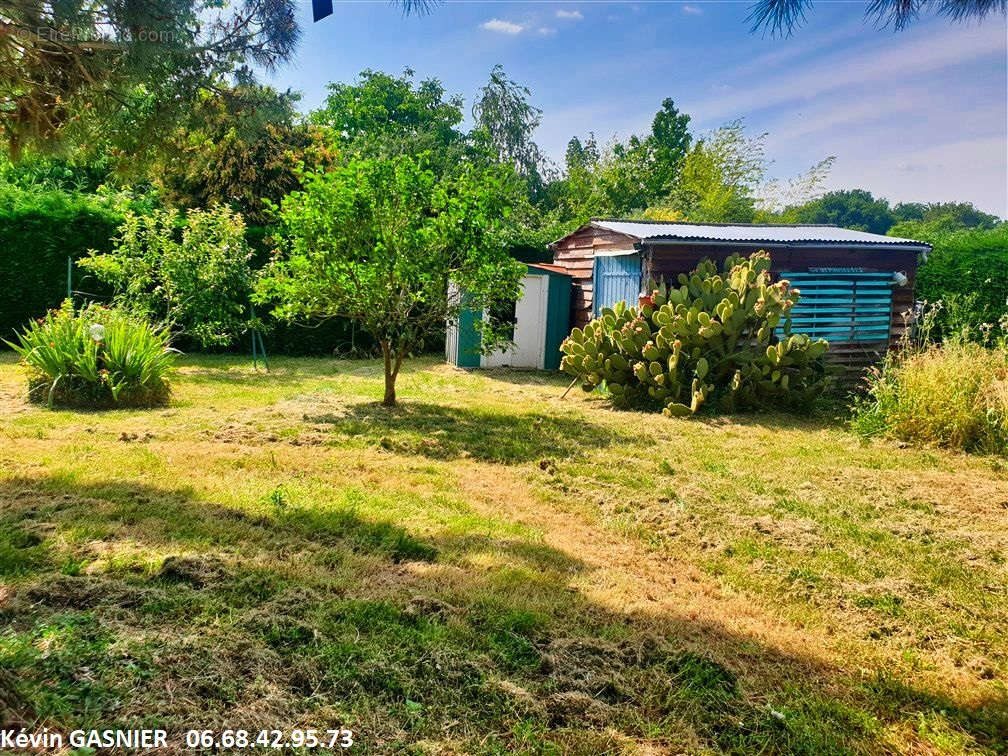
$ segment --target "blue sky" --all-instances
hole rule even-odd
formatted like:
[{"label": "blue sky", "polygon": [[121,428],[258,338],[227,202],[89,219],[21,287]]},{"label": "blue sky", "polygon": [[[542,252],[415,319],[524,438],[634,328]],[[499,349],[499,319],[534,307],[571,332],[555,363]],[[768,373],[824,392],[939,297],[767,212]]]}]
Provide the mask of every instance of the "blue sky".
[{"label": "blue sky", "polygon": [[663,98],[670,97],[693,118],[693,130],[699,134],[740,117],[752,133],[766,132],[772,176],[793,177],[829,154],[837,158],[827,187],[864,187],[892,201],[966,200],[1008,218],[1008,37],[1004,18],[996,16],[982,24],[954,25],[940,19],[924,19],[903,32],[879,31],[863,21],[863,2],[818,3],[805,26],[787,40],[749,33],[747,0],[740,2],[447,2],[425,17],[405,17],[384,2],[338,2],[332,16],[312,26],[308,0],[301,7],[305,33],[296,61],[269,78],[274,85],[303,92],[305,110],[320,104],[328,81],[351,81],[365,67],[395,73],[411,67],[419,78],[438,77],[449,92],[466,97],[466,109],[496,62],[533,92],[533,102],[545,112],[536,138],[550,156],[560,162],[569,137],[594,131],[600,142],[646,131]]}]

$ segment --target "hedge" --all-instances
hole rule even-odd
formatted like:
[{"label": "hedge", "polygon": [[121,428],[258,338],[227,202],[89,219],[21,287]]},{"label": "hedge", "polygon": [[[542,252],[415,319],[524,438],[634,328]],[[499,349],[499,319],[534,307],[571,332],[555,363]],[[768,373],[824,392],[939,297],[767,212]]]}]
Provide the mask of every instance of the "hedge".
[{"label": "hedge", "polygon": [[[39,192],[23,191],[7,187],[0,191],[0,335],[8,339],[30,319],[39,317],[52,308],[57,307],[66,296],[67,258],[78,259],[86,255],[88,249],[108,250],[121,220],[119,212],[106,206],[95,198],[56,191]],[[93,281],[82,281],[81,272],[73,266],[73,289],[96,286]]]},{"label": "hedge", "polygon": [[939,323],[945,331],[952,331],[964,325],[970,326],[973,331],[982,323],[997,324],[998,320],[1008,312],[1008,223],[1004,223],[992,230],[964,230],[935,236],[931,241],[933,248],[926,263],[919,268],[916,284],[917,297],[931,302],[955,300],[960,308],[964,307],[969,310],[955,313],[956,322],[947,321]]}]

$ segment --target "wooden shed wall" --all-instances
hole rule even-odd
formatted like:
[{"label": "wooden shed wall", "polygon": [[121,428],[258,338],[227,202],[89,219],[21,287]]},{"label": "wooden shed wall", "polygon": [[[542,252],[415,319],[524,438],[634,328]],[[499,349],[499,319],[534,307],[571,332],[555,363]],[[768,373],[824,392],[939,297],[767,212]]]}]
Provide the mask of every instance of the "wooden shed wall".
[{"label": "wooden shed wall", "polygon": [[[897,345],[903,337],[907,324],[904,314],[914,307],[914,286],[918,252],[911,249],[890,248],[870,249],[833,246],[825,247],[775,247],[763,245],[676,245],[664,246],[655,244],[652,249],[650,271],[645,250],[643,269],[645,275],[675,283],[679,273],[687,273],[704,257],[709,257],[720,265],[731,254],[747,255],[762,249],[770,253],[772,262],[771,272],[777,276],[783,271],[802,271],[823,267],[856,267],[868,272],[905,272],[909,285],[893,288],[890,318],[890,337],[888,342],[839,344],[831,345],[831,360],[853,374],[879,359],[888,347]],[[636,238],[605,230],[585,227],[554,245],[554,263],[567,269],[573,280],[571,327],[584,325],[591,319],[592,308],[594,255],[597,251],[633,249]]]},{"label": "wooden shed wall", "polygon": [[561,266],[569,273],[573,280],[573,290],[571,300],[571,328],[584,326],[591,319],[592,307],[594,258],[596,251],[633,249],[637,238],[589,227],[581,229],[575,233],[557,242],[553,249],[554,255],[554,264]]}]

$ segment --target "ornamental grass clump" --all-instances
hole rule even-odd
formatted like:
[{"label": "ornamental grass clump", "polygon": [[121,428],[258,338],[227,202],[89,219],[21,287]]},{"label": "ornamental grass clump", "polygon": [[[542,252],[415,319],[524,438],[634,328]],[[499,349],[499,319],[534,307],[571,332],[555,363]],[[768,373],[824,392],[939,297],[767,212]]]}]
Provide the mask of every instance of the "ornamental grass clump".
[{"label": "ornamental grass clump", "polygon": [[61,307],[28,324],[18,336],[18,343],[6,342],[20,355],[28,373],[29,401],[56,406],[85,408],[148,407],[166,404],[171,396],[168,378],[175,351],[169,346],[170,335],[167,329],[149,323],[146,319],[123,310],[91,305],[77,311],[68,299]]},{"label": "ornamental grass clump", "polygon": [[826,341],[790,332],[790,312],[800,293],[785,280],[771,283],[769,254],[760,252],[745,258],[734,256],[727,259],[721,275],[712,261],[704,259],[690,275],[679,275],[679,287],[656,286],[638,309],[621,302],[581,329],[576,328],[562,345],[562,369],[579,379],[585,391],[605,389],[616,406],[662,409],[666,416],[694,414],[702,408],[725,412],[761,407],[808,408],[829,384],[824,358],[828,346]]}]

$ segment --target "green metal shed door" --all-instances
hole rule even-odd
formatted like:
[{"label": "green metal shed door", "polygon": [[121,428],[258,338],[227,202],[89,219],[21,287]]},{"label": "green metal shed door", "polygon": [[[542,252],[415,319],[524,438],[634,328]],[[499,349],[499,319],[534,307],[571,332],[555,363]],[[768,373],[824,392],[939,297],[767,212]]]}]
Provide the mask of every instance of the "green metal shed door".
[{"label": "green metal shed door", "polygon": [[892,296],[892,273],[781,272],[781,278],[789,280],[792,286],[800,289],[799,303],[792,310],[792,331],[838,343],[878,342],[888,340],[891,318]]}]

